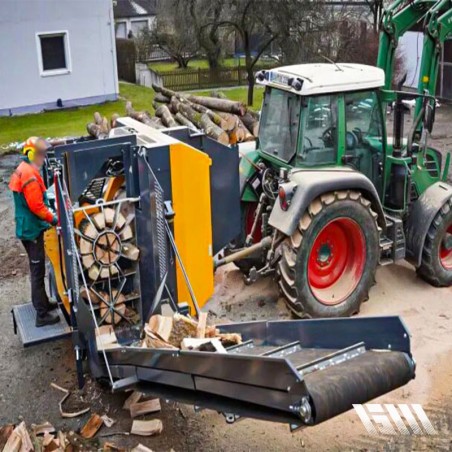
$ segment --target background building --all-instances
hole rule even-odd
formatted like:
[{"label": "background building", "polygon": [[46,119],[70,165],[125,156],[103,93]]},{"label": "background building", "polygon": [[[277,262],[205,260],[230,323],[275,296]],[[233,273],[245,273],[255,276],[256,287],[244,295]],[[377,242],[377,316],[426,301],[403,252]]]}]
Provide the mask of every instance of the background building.
[{"label": "background building", "polygon": [[0,60],[2,64],[0,71],[0,116],[36,112],[48,109],[92,104],[117,99],[119,90],[117,72],[112,0],[0,0]]}]

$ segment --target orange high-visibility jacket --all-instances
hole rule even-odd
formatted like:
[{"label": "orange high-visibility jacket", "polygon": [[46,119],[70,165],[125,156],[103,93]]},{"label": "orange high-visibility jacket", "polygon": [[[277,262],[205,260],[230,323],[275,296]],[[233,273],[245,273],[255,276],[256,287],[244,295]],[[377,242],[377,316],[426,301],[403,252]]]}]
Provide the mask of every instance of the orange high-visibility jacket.
[{"label": "orange high-visibility jacket", "polygon": [[10,188],[14,195],[16,224],[16,233],[18,238],[26,240],[34,240],[39,234],[43,230],[47,229],[54,220],[54,215],[47,205],[47,198],[45,185],[39,170],[30,163],[28,159],[24,159],[13,173],[8,187]]}]

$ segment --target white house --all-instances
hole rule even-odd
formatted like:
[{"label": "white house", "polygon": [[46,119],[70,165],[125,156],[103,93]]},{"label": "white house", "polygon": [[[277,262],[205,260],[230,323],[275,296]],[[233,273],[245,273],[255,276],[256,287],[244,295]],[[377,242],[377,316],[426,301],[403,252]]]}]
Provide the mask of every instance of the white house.
[{"label": "white house", "polygon": [[115,33],[112,0],[0,0],[0,116],[38,112],[44,110],[91,104],[117,99],[119,91],[116,62]]},{"label": "white house", "polygon": [[155,20],[157,12],[157,0],[113,0],[114,10],[114,14],[116,25],[116,38],[122,38],[137,37],[141,29],[146,28],[151,28]]}]

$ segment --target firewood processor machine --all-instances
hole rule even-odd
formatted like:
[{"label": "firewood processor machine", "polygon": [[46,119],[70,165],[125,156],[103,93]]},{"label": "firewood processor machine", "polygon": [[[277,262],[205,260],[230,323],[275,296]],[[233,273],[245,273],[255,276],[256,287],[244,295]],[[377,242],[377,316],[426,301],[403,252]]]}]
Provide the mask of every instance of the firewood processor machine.
[{"label": "firewood processor machine", "polygon": [[[206,136],[183,127],[158,131],[130,118],[121,118],[106,140],[82,140],[55,147],[49,154],[44,176],[50,192],[54,192],[54,201],[59,220],[58,226],[45,232],[46,253],[50,262],[50,288],[66,320],[66,325],[35,330],[31,320],[29,304],[15,307],[13,313],[15,326],[25,346],[66,335],[72,336],[80,385],[83,385],[83,368],[86,363],[93,378],[106,380],[114,392],[133,388],[161,397],[221,412],[228,422],[247,417],[288,423],[292,429],[318,424],[350,409],[354,403],[364,403],[403,385],[415,377],[415,363],[411,354],[409,335],[400,317],[387,317],[245,322],[217,326],[221,332],[241,333],[243,340],[241,344],[227,348],[225,353],[185,350],[140,348],[138,344],[144,325],[152,314],[167,310],[196,316],[213,293],[215,258],[240,232],[239,150],[219,144]],[[95,334],[105,325],[113,325],[119,345],[111,348],[100,346]]]}]

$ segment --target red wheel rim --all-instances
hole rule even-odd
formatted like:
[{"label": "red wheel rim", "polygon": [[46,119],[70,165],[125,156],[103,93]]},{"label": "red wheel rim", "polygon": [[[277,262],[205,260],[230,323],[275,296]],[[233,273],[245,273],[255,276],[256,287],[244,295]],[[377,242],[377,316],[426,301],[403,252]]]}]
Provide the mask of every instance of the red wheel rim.
[{"label": "red wheel rim", "polygon": [[448,228],[445,233],[442,241],[440,245],[440,261],[443,267],[448,270],[452,270],[452,249],[448,249],[444,244],[444,240],[448,234],[452,234],[452,223]]},{"label": "red wheel rim", "polygon": [[308,265],[308,280],[312,294],[324,305],[335,305],[341,303],[354,291],[362,276],[366,259],[366,247],[364,234],[360,226],[353,220],[349,218],[338,218],[328,223],[320,232],[316,238],[309,256]]},{"label": "red wheel rim", "polygon": [[[245,213],[245,232],[247,237],[251,232],[253,225],[254,221],[254,217],[258,204],[256,203],[249,203],[246,208]],[[262,240],[262,223],[259,217],[254,233],[252,237],[254,245]]]}]

